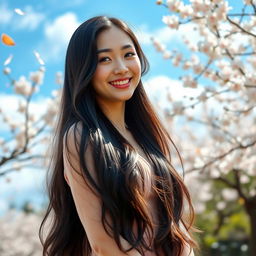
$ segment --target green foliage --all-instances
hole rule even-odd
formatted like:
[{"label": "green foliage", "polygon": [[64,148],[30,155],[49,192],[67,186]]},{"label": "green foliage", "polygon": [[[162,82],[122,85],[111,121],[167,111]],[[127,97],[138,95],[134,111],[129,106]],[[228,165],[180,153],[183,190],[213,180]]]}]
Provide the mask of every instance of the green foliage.
[{"label": "green foliage", "polygon": [[[211,187],[212,199],[204,203],[206,207],[205,211],[197,215],[196,223],[197,227],[203,231],[200,235],[199,240],[202,248],[205,252],[204,256],[209,254],[206,253],[210,253],[210,248],[215,244],[220,241],[240,241],[249,239],[250,229],[250,222],[244,207],[244,203],[243,199],[239,197],[235,198],[230,198],[230,200],[226,200],[222,193],[223,189],[227,189],[229,187],[224,182],[219,179],[212,179],[211,182]],[[229,172],[223,177],[231,183],[235,183],[235,178],[233,170],[232,172]],[[218,206],[221,201],[222,207]],[[230,188],[232,193],[233,189]]]}]

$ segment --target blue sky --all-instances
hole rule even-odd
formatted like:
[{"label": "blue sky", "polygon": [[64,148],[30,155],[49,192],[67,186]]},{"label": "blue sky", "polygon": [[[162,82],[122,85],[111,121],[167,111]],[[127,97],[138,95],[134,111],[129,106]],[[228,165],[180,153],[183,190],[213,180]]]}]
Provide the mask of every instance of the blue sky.
[{"label": "blue sky", "polygon": [[[69,38],[77,26],[87,19],[97,15],[106,15],[118,17],[126,21],[139,36],[139,40],[149,60],[151,67],[149,74],[145,78],[146,80],[156,76],[164,75],[176,80],[182,74],[181,70],[172,68],[170,61],[164,61],[161,55],[155,51],[149,38],[153,35],[162,42],[166,44],[168,48],[184,49],[181,37],[181,33],[177,33],[164,25],[162,21],[162,16],[170,14],[169,10],[165,7],[156,5],[155,0],[74,0],[70,1],[66,0],[46,0],[42,1],[34,0],[14,0],[10,1],[6,0],[1,0],[0,5],[0,32],[10,35],[16,41],[16,46],[10,47],[0,44],[0,64],[1,66],[9,55],[13,54],[13,60],[9,66],[12,70],[12,78],[17,79],[22,75],[28,76],[30,72],[39,68],[39,65],[32,51],[38,51],[45,62],[46,72],[44,83],[39,94],[47,96],[54,87],[55,72],[59,71],[63,72],[65,53]],[[8,81],[5,76],[0,75],[0,92],[5,92],[12,93],[5,86]],[[182,32],[192,40],[198,40],[189,26]],[[14,8],[19,8],[24,11],[27,15],[21,16],[14,12]],[[239,0],[234,5],[240,5]]]},{"label": "blue sky", "polygon": [[[0,32],[10,35],[16,41],[16,46],[9,47],[0,43],[0,63],[2,70],[4,67],[4,62],[11,53],[13,55],[13,59],[9,66],[12,71],[12,78],[17,79],[22,75],[28,76],[31,71],[37,70],[40,66],[33,53],[35,51],[39,52],[45,63],[46,72],[43,85],[40,88],[40,92],[36,94],[33,100],[43,99],[50,96],[51,91],[57,88],[55,81],[55,72],[63,71],[66,48],[70,37],[77,26],[87,19],[97,15],[103,15],[114,16],[122,19],[127,22],[138,36],[139,41],[145,53],[149,60],[151,67],[150,72],[144,77],[144,81],[148,82],[148,93],[157,98],[159,101],[164,102],[163,98],[165,93],[163,89],[167,86],[171,88],[171,93],[174,99],[181,98],[185,92],[181,87],[178,77],[182,74],[182,70],[173,68],[170,61],[163,60],[162,55],[155,50],[150,40],[150,36],[154,36],[160,41],[166,45],[168,49],[175,49],[182,50],[187,58],[189,53],[185,50],[181,38],[184,34],[189,37],[192,41],[196,42],[198,38],[189,25],[184,27],[182,31],[174,31],[165,26],[162,21],[162,16],[170,14],[167,8],[156,5],[155,0],[74,0],[70,1],[66,0],[46,0],[42,1],[34,0],[15,0],[9,1],[5,0],[1,0],[0,5]],[[14,173],[10,175],[12,182],[6,183],[4,179],[0,179],[0,212],[5,209],[7,200],[16,204],[29,200],[36,202],[42,202],[42,197],[41,186],[45,171],[25,170],[18,173]],[[14,94],[11,88],[7,87],[8,81],[7,77],[1,72],[0,77],[0,104],[7,106],[8,111],[15,110],[11,101]],[[14,12],[14,8],[18,8],[26,13],[23,17]],[[0,138],[6,132],[1,124],[0,131]],[[192,94],[191,89],[186,89],[190,96]],[[19,194],[18,198],[12,195]],[[9,104],[7,98],[10,97]]]},{"label": "blue sky", "polygon": [[[161,20],[163,15],[167,14],[168,10],[162,6],[157,6],[154,0],[110,0],[106,1],[102,0],[79,0],[67,1],[52,0],[38,1],[32,0],[20,1],[8,1],[2,0],[0,6],[1,15],[0,20],[1,33],[5,33],[11,36],[16,42],[16,46],[10,47],[0,44],[0,64],[3,64],[6,58],[12,53],[14,57],[9,67],[12,69],[13,78],[18,79],[20,75],[28,75],[30,71],[36,70],[39,65],[33,53],[34,50],[38,51],[45,62],[46,74],[44,84],[41,88],[41,95],[48,95],[54,85],[55,72],[59,71],[63,71],[65,52],[69,38],[76,27],[85,20],[93,16],[102,14],[121,18],[131,25],[135,32],[144,34],[141,44],[147,55],[151,64],[151,70],[147,77],[165,74],[171,74],[171,67],[170,63],[163,61],[161,55],[155,51],[149,39],[150,34],[155,34],[160,33],[161,29],[165,27]],[[6,91],[5,85],[8,80],[2,74],[0,77],[1,91]],[[21,16],[14,12],[14,8],[19,8],[24,11],[27,15]]]},{"label": "blue sky", "polygon": [[[114,16],[122,19],[127,22],[138,36],[142,47],[151,65],[150,71],[144,79],[156,81],[160,78],[163,83],[171,83],[167,76],[171,79],[176,79],[180,73],[173,70],[171,63],[163,60],[162,55],[156,52],[150,40],[150,36],[154,35],[161,41],[171,46],[176,45],[179,47],[180,42],[174,32],[165,26],[162,22],[162,16],[169,13],[167,9],[162,6],[157,6],[154,0],[93,0],[75,0],[71,1],[63,0],[47,0],[41,1],[31,0],[21,1],[23,0],[10,1],[2,0],[0,4],[0,32],[7,34],[15,40],[16,45],[12,47],[0,43],[0,64],[3,70],[5,61],[11,53],[13,58],[9,66],[12,71],[11,75],[13,79],[18,79],[23,75],[28,77],[30,72],[37,70],[40,66],[35,57],[33,52],[36,51],[40,53],[41,57],[44,61],[46,70],[44,82],[40,88],[40,92],[35,95],[34,101],[50,96],[51,91],[57,88],[55,82],[55,73],[59,71],[63,72],[65,53],[68,42],[70,37],[77,26],[87,19],[97,15],[103,15]],[[46,196],[42,192],[42,182],[45,174],[44,170],[38,170],[28,169],[17,173],[13,173],[7,176],[12,182],[6,183],[5,179],[0,179],[0,214],[5,210],[9,203],[14,203],[17,207],[27,200],[31,201],[35,205],[41,205]],[[8,111],[15,112],[12,102],[13,98],[7,99],[7,95],[11,97],[14,95],[12,88],[6,86],[10,83],[5,75],[1,72],[0,79],[0,105],[8,106]],[[27,13],[23,16],[19,16],[13,9],[18,8]],[[6,132],[3,128],[0,128],[0,137],[5,136]],[[158,92],[158,97],[162,97]],[[154,90],[160,90],[160,87]]]}]

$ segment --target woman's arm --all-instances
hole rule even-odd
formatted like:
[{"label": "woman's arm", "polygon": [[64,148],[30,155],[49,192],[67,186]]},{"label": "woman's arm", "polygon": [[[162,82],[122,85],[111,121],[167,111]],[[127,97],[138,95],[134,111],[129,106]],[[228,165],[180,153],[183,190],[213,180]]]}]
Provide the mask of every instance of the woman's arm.
[{"label": "woman's arm", "polygon": [[[86,233],[91,247],[95,256],[123,256],[127,255],[132,256],[140,256],[140,253],[134,249],[126,254],[119,249],[114,239],[107,234],[102,224],[101,219],[101,207],[100,198],[94,193],[91,190],[85,182],[81,175],[81,171],[79,165],[79,160],[77,151],[75,145],[74,137],[73,132],[72,127],[67,134],[68,152],[64,145],[63,155],[64,161],[64,172],[65,178],[69,184],[79,217]],[[92,147],[89,145],[87,148],[85,156],[86,163],[92,177],[96,180],[95,168],[93,162],[92,151]],[[130,248],[128,242],[121,237],[121,243],[125,249]],[[63,141],[65,144],[65,139]]]}]

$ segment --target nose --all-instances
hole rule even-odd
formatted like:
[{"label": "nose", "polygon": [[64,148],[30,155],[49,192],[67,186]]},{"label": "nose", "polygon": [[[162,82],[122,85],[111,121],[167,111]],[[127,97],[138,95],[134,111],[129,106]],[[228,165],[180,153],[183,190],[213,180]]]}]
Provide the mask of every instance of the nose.
[{"label": "nose", "polygon": [[126,64],[123,60],[118,60],[115,65],[114,70],[114,74],[123,74],[127,72],[128,70],[128,68]]}]

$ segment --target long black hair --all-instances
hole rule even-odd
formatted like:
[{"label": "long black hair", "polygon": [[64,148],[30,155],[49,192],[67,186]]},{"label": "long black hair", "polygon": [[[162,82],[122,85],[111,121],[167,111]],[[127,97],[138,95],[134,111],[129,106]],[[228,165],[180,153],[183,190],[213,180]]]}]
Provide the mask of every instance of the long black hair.
[{"label": "long black hair", "polygon": [[[76,152],[86,181],[99,194],[102,202],[102,224],[106,230],[115,240],[120,249],[124,252],[119,239],[119,234],[130,243],[131,249],[136,248],[143,256],[143,251],[150,250],[143,237],[145,232],[153,228],[142,192],[139,188],[138,180],[143,176],[143,170],[136,160],[136,151],[114,126],[101,110],[96,101],[91,81],[97,66],[96,44],[97,36],[103,31],[115,26],[125,32],[132,40],[141,63],[141,69],[142,75],[146,73],[149,67],[148,62],[134,34],[126,23],[118,19],[104,16],[97,16],[86,21],[77,28],[70,40],[67,50],[65,68],[65,77],[58,122],[53,147],[54,147],[51,165],[51,176],[49,184],[49,205],[40,228],[40,237],[43,244],[43,255],[54,256],[73,255],[80,256],[90,256],[91,248],[85,232],[78,216],[72,196],[63,174],[63,147],[68,147],[67,143],[63,138],[72,129],[76,143],[79,147]],[[154,172],[154,184],[153,188],[157,196],[157,206],[159,210],[159,227],[154,239],[154,249],[158,252],[162,251],[166,255],[178,256],[187,244],[193,247],[197,244],[188,234],[192,228],[194,216],[193,208],[188,191],[180,176],[172,166],[170,158],[170,143],[173,143],[168,133],[159,120],[147,96],[141,80],[130,99],[126,101],[125,112],[125,121],[134,137],[146,154]],[[84,154],[89,141],[93,147],[93,158],[96,163],[97,184],[87,169]],[[49,218],[51,219],[45,241],[43,237],[43,227]],[[187,221],[184,218],[184,206],[185,202],[189,209]],[[132,229],[133,223],[136,223],[138,234],[134,236]],[[113,225],[109,225],[106,219],[106,213],[110,216]]]}]

